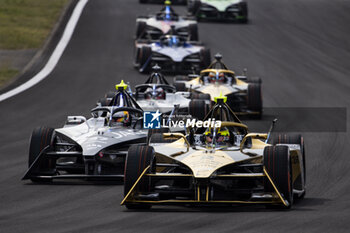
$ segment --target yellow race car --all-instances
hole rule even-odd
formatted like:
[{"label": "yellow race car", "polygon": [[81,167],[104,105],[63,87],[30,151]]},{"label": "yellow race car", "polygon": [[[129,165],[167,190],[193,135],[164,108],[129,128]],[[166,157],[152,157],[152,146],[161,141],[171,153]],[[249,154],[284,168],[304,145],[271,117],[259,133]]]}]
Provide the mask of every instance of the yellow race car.
[{"label": "yellow race car", "polygon": [[269,133],[248,133],[248,127],[239,120],[226,103],[226,97],[215,98],[216,104],[207,115],[203,122],[197,123],[189,127],[186,135],[179,133],[152,134],[147,145],[135,145],[130,148],[126,159],[124,183],[124,198],[121,203],[129,209],[144,209],[149,208],[153,205],[216,205],[255,204],[285,208],[291,208],[294,198],[303,198],[305,194],[305,158],[304,141],[301,135],[294,135],[283,134],[271,136],[272,126]]},{"label": "yellow race car", "polygon": [[249,79],[245,74],[241,76],[236,76],[235,72],[228,69],[222,61],[222,56],[218,53],[214,60],[207,69],[201,71],[199,75],[177,76],[174,79],[174,86],[181,91],[191,91],[195,97],[200,94],[210,94],[212,102],[214,101],[214,97],[220,95],[221,93],[226,96],[228,100],[227,103],[234,112],[238,115],[246,115],[255,116],[256,118],[260,118],[263,110],[261,86],[261,78]]}]

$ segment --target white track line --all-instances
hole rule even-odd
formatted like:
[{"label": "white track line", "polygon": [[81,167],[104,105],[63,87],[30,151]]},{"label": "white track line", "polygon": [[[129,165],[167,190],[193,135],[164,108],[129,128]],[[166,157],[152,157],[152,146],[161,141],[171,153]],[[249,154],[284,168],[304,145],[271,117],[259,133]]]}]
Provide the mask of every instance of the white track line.
[{"label": "white track line", "polygon": [[63,34],[60,40],[48,61],[43,69],[33,77],[29,80],[21,85],[5,93],[0,95],[0,102],[11,97],[20,93],[30,88],[38,83],[47,77],[53,70],[57,64],[63,53],[71,38],[77,23],[84,8],[88,1],[89,0],[80,0],[77,4],[67,24]]}]

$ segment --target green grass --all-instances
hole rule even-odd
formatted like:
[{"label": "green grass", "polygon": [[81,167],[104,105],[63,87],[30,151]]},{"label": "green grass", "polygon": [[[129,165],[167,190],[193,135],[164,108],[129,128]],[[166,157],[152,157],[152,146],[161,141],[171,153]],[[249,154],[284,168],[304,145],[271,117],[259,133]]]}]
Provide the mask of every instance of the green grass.
[{"label": "green grass", "polygon": [[2,66],[0,66],[0,86],[3,86],[6,82],[7,84],[8,80],[17,75],[19,71],[15,69],[8,67],[10,66],[4,65]]},{"label": "green grass", "polygon": [[37,48],[41,47],[59,17],[64,6],[69,0],[0,0],[0,49],[22,49]]}]

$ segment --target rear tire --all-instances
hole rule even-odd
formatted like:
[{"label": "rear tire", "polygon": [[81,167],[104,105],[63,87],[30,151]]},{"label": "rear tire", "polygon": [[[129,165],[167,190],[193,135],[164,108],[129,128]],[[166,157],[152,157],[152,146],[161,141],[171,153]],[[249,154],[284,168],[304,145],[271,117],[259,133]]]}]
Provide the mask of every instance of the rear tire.
[{"label": "rear tire", "polygon": [[174,84],[179,81],[190,81],[190,78],[186,76],[182,76],[178,75],[179,76],[175,76],[173,80],[173,82]]},{"label": "rear tire", "polygon": [[189,24],[189,29],[188,27],[189,33],[189,37],[190,41],[198,41],[199,39],[198,32],[198,28],[197,24]]},{"label": "rear tire", "polygon": [[206,94],[194,92],[192,92],[191,95],[191,99],[195,99],[208,100],[209,100],[210,102],[211,98],[210,94]]},{"label": "rear tire", "polygon": [[[33,130],[30,142],[29,155],[28,163],[28,167],[30,167],[34,162],[45,147],[53,145],[55,136],[55,132],[53,128],[45,127],[38,127]],[[44,158],[39,162],[38,167],[38,168],[34,171],[38,173],[42,172],[55,174],[56,163],[56,160],[52,158]],[[48,182],[52,180],[53,179],[37,178],[36,179],[35,177],[30,179],[34,182]]]},{"label": "rear tire", "polygon": [[109,106],[109,105],[111,101],[106,98],[102,98],[97,102],[99,103],[101,107]]},{"label": "rear tire", "polygon": [[261,78],[257,77],[253,77],[251,78],[247,78],[247,83],[250,83],[261,84],[262,82]]},{"label": "rear tire", "polygon": [[141,39],[146,29],[146,22],[140,21],[136,23],[136,39]]},{"label": "rear tire", "polygon": [[163,134],[164,133],[157,133],[153,134],[150,140],[150,141],[152,144],[155,143],[170,143],[175,141],[178,139],[164,139]]},{"label": "rear tire", "polygon": [[241,23],[247,23],[248,21],[248,7],[247,2],[242,2],[241,5],[241,9],[242,9],[240,13],[240,16],[243,18],[239,19],[240,24]]},{"label": "rear tire", "polygon": [[167,133],[169,132],[169,128],[160,128],[158,129],[149,129],[148,132],[147,138],[148,140],[146,141],[150,141],[149,140],[153,134],[158,134]]},{"label": "rear tire", "polygon": [[199,9],[201,4],[200,1],[196,0],[188,0],[187,3],[188,1],[187,6],[187,10],[189,14],[190,12],[190,14],[195,16],[197,13]]},{"label": "rear tire", "polygon": [[109,91],[105,94],[105,98],[114,98],[116,94],[117,93],[113,91]]},{"label": "rear tire", "polygon": [[200,52],[201,68],[201,69],[205,69],[206,68],[210,65],[211,61],[211,56],[210,49],[206,48],[205,49],[201,49]]},{"label": "rear tire", "polygon": [[189,113],[191,116],[200,120],[203,120],[208,112],[208,108],[204,100],[200,100],[194,99],[196,100],[191,100],[189,104]]},{"label": "rear tire", "polygon": [[259,113],[256,117],[256,118],[260,119],[262,115],[262,102],[261,85],[259,84],[254,83],[248,85],[248,91],[247,104],[248,110],[256,112],[260,112]]},{"label": "rear tire", "polygon": [[[290,157],[289,148],[286,146],[268,146],[264,148],[264,165],[270,177],[283,197],[289,202],[289,206],[283,206],[283,208],[291,209],[293,202],[293,189],[291,161]],[[274,188],[267,179],[265,185],[265,192],[274,192]]]},{"label": "rear tire", "polygon": [[138,56],[139,56],[138,60],[140,69],[144,66],[146,62],[148,62],[147,66],[143,69],[142,73],[145,73],[149,72],[150,68],[150,62],[148,61],[150,58],[152,54],[152,50],[151,48],[147,46],[142,46],[140,50]]},{"label": "rear tire", "polygon": [[[153,147],[147,146],[137,145],[133,145],[128,149],[128,154],[126,158],[124,177],[124,196],[126,196],[135,183],[146,168],[150,165],[154,158],[154,151]],[[148,177],[143,177],[139,182],[137,186],[137,192],[148,192],[150,189],[150,181]],[[125,208],[132,209],[147,209],[151,208],[151,204],[134,204],[128,203]]]},{"label": "rear tire", "polygon": [[176,89],[176,91],[187,91],[186,84],[181,82],[177,82],[173,84]]}]

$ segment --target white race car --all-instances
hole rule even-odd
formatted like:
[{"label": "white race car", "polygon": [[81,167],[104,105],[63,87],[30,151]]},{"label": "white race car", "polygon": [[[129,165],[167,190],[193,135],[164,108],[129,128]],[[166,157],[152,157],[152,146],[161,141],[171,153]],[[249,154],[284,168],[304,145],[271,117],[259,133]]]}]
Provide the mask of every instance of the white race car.
[{"label": "white race car", "polygon": [[160,12],[155,15],[141,16],[136,19],[136,39],[140,39],[157,40],[163,35],[167,34],[172,28],[176,31],[179,36],[185,37],[189,40],[194,41],[198,41],[198,35],[197,22],[194,17],[186,17],[180,16],[167,4]]},{"label": "white race car", "polygon": [[[144,84],[136,85],[134,93],[129,92],[144,111],[158,111],[169,116],[178,115],[190,115],[198,119],[203,119],[209,111],[210,105],[210,95],[206,94],[199,94],[187,92],[180,92],[175,89],[178,88],[184,88],[184,84],[178,84],[175,86],[170,85],[160,72],[160,66],[153,66],[153,72]],[[112,91],[106,94],[104,99],[101,99],[97,104],[101,106],[113,106],[112,100],[116,93]]]}]

